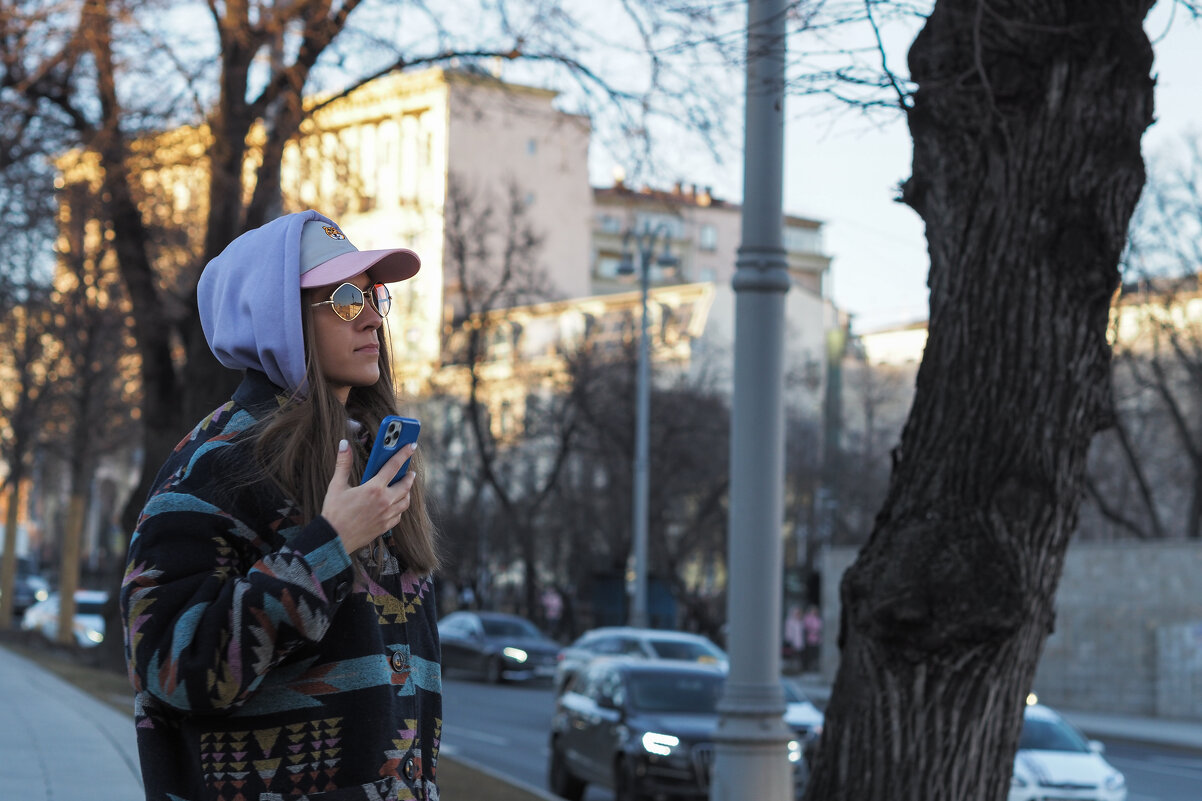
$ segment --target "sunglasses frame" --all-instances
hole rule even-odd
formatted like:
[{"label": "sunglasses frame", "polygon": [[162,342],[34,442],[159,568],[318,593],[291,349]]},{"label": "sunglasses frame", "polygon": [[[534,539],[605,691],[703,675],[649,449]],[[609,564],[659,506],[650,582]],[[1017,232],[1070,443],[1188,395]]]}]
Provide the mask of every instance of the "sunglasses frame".
[{"label": "sunglasses frame", "polygon": [[[386,316],[391,307],[391,295],[385,283],[376,282],[365,288],[361,288],[350,282],[343,282],[336,287],[331,294],[329,300],[311,303],[311,307],[330,305],[335,314],[341,319],[348,322],[355,320],[360,315],[370,302],[371,306],[382,319]],[[339,313],[337,307],[344,304],[337,304],[334,300],[334,296],[344,287],[350,287],[361,294],[363,301],[359,306],[358,310],[352,317],[348,318]],[[376,297],[376,291],[377,287],[383,288],[385,308],[381,310]]]}]

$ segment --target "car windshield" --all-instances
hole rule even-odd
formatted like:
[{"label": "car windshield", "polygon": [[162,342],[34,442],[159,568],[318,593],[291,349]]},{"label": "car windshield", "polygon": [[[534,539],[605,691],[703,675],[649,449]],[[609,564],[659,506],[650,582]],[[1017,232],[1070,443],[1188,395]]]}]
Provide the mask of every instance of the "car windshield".
[{"label": "car windshield", "polygon": [[540,632],[533,624],[523,620],[481,619],[485,635],[493,637],[540,637]]},{"label": "car windshield", "polygon": [[1090,749],[1087,741],[1071,727],[1062,721],[1027,717],[1024,722],[1018,748],[1020,749],[1076,752],[1088,752]]},{"label": "car windshield", "polygon": [[723,657],[721,653],[703,643],[688,641],[670,640],[665,639],[661,640],[650,640],[649,644],[657,657],[665,659],[707,662],[714,662]]},{"label": "car windshield", "polygon": [[87,615],[102,615],[104,611],[104,601],[97,601],[89,600],[87,601],[77,601],[76,610],[76,614]]},{"label": "car windshield", "polygon": [[630,678],[630,700],[633,707],[644,712],[697,713],[715,713],[722,686],[722,677],[717,675],[657,673],[635,673]]},{"label": "car windshield", "polygon": [[786,704],[806,703],[810,700],[788,681],[782,681],[781,684]]}]

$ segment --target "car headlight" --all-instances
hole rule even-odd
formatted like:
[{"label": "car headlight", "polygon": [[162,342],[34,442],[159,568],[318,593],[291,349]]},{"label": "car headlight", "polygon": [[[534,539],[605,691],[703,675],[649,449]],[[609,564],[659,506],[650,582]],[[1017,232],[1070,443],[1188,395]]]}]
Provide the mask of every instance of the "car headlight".
[{"label": "car headlight", "polygon": [[44,589],[39,589],[35,592],[34,596],[37,601],[45,601],[48,597],[48,591]]},{"label": "car headlight", "polygon": [[1107,790],[1118,790],[1125,787],[1125,778],[1121,772],[1114,771],[1105,779],[1104,784]]},{"label": "car headlight", "polygon": [[802,744],[797,740],[790,740],[788,743],[788,759],[790,763],[796,763],[802,760]]},{"label": "car headlight", "polygon": [[660,756],[667,756],[671,754],[673,749],[679,745],[680,741],[678,737],[672,735],[653,732],[648,732],[643,734],[641,741],[644,749],[649,753]]},{"label": "car headlight", "polygon": [[504,656],[518,663],[523,663],[527,661],[528,657],[527,652],[519,648],[513,647],[504,647],[503,652]]}]

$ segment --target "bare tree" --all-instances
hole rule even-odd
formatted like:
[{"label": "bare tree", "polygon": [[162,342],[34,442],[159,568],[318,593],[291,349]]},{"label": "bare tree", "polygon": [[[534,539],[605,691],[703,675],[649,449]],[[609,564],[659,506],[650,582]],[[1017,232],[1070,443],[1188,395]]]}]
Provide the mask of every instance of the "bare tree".
[{"label": "bare tree", "polygon": [[[56,379],[51,385],[42,430],[46,451],[66,467],[68,492],[67,517],[58,530],[59,557],[58,584],[60,594],[58,638],[61,643],[74,643],[75,591],[79,584],[83,538],[95,470],[101,459],[117,450],[140,434],[136,412],[140,407],[137,362],[127,299],[117,275],[104,264],[113,256],[94,224],[84,216],[64,216],[58,229],[62,259],[52,298],[56,358],[51,368]],[[73,209],[88,208],[85,201],[70,204]]]},{"label": "bare tree", "polygon": [[1114,348],[1114,425],[1097,439],[1091,451],[1087,503],[1083,509],[1082,535],[1102,536],[1107,533],[1143,538],[1202,537],[1202,430],[1195,421],[1202,406],[1202,316],[1198,311],[1202,298],[1198,280],[1202,272],[1202,208],[1202,141],[1195,137],[1184,141],[1185,163],[1172,164],[1167,156],[1152,174],[1132,224],[1124,265],[1127,279],[1115,304],[1111,332]]},{"label": "bare tree", "polygon": [[57,377],[52,367],[56,352],[54,305],[51,296],[52,260],[46,255],[54,235],[55,215],[52,172],[45,161],[46,149],[57,141],[52,130],[27,103],[18,102],[0,89],[0,211],[0,219],[4,220],[5,246],[0,251],[0,399],[0,459],[6,468],[0,490],[7,495],[2,562],[0,566],[0,630],[11,625],[17,553],[17,530],[22,484],[28,476],[29,460],[43,438],[43,425],[49,392]]},{"label": "bare tree", "polygon": [[926,223],[931,264],[929,337],[917,380],[915,400],[895,455],[888,495],[869,540],[841,582],[840,663],[807,796],[811,799],[1003,799],[1007,792],[1026,697],[1054,617],[1054,594],[1081,500],[1089,442],[1110,416],[1108,314],[1130,218],[1145,179],[1139,139],[1152,119],[1152,50],[1142,26],[1152,0],[1094,3],[938,1],[908,55],[917,92],[905,102],[915,149],[913,171],[902,195]]},{"label": "bare tree", "polygon": [[464,399],[461,418],[471,440],[477,482],[487,486],[499,509],[502,531],[515,542],[524,570],[524,605],[528,614],[536,616],[539,560],[538,519],[559,480],[571,450],[577,422],[569,396],[553,391],[554,375],[537,375],[515,353],[519,333],[500,311],[547,296],[550,290],[538,257],[541,238],[525,219],[525,204],[516,185],[507,187],[503,201],[497,201],[487,189],[472,187],[458,175],[448,178],[446,212],[446,261],[449,277],[447,290],[457,313],[445,349],[456,364],[463,366],[465,386],[456,388]]},{"label": "bare tree", "polygon": [[[648,578],[661,582],[683,608],[685,625],[719,636],[721,597],[717,589],[697,577],[707,572],[722,574],[729,478],[729,402],[723,391],[703,378],[692,377],[653,359],[648,437]],[[568,355],[568,369],[581,423],[569,480],[559,487],[557,520],[563,533],[563,563],[571,586],[587,591],[602,580],[623,589],[629,557],[632,552],[632,506],[638,315],[627,315],[620,332],[614,332],[613,320],[596,321],[575,352]],[[652,354],[660,349],[663,325],[650,328]],[[675,621],[654,620],[657,625],[675,625]]]},{"label": "bare tree", "polygon": [[5,390],[0,391],[0,454],[7,468],[0,490],[7,494],[2,564],[0,578],[0,630],[9,628],[13,615],[13,593],[16,571],[18,523],[22,484],[28,473],[29,460],[40,437],[40,429],[49,389],[55,377],[49,366],[54,357],[52,336],[53,314],[48,283],[35,280],[37,254],[22,247],[23,237],[11,230],[0,263],[0,334],[6,345],[0,352],[0,372]]}]

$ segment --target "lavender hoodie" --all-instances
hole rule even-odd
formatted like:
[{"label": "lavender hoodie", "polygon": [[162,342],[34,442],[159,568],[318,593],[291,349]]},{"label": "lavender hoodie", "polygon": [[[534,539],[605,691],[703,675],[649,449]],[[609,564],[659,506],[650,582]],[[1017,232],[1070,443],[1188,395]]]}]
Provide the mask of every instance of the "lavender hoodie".
[{"label": "lavender hoodie", "polygon": [[206,340],[220,363],[232,369],[262,371],[276,385],[292,392],[303,387],[305,375],[305,357],[300,299],[300,246],[302,226],[309,220],[321,220],[335,226],[329,218],[313,210],[283,216],[240,235],[204,268],[198,284],[198,307]]}]

